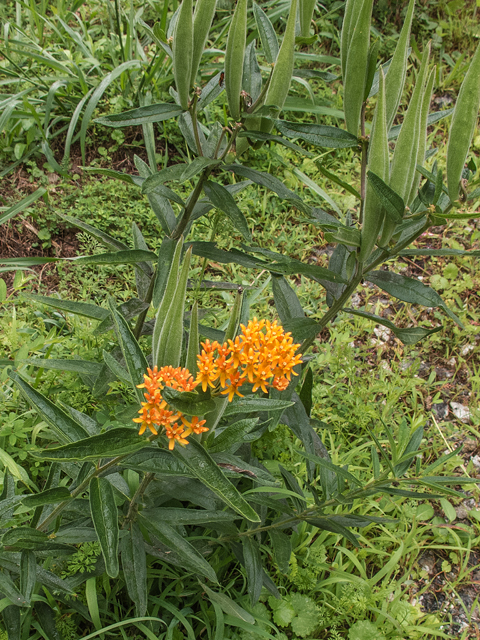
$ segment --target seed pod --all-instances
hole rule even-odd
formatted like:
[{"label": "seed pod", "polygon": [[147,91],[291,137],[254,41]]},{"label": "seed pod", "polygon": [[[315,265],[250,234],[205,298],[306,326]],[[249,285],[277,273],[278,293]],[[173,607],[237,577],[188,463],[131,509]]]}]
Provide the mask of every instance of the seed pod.
[{"label": "seed pod", "polygon": [[[428,43],[422,57],[422,61],[415,86],[406,115],[405,115],[395,148],[391,166],[390,179],[390,186],[405,202],[409,196],[415,177],[417,159],[420,140],[420,128],[424,90],[430,52],[431,43]],[[385,218],[380,245],[385,246],[390,240],[394,232],[396,224],[389,218]]]},{"label": "seed pod", "polygon": [[370,36],[370,29],[373,0],[364,0],[352,33],[350,45],[348,49],[344,80],[344,106],[346,127],[348,132],[354,135],[358,135],[358,130],[366,83],[368,62],[368,56]]},{"label": "seed pod", "polygon": [[[424,166],[427,141],[427,123],[435,76],[436,66],[430,72],[427,81],[422,102],[422,109],[419,128],[419,144],[416,162],[417,165]],[[416,171],[411,191],[409,196],[404,203],[408,206],[413,202],[417,194],[421,179],[420,173]]]},{"label": "seed pod", "polygon": [[153,364],[159,367],[171,365],[174,368],[179,366],[182,351],[183,337],[183,323],[188,275],[192,251],[191,246],[186,252],[175,292],[164,322],[158,344],[158,350],[156,355],[156,359]]},{"label": "seed pod", "polygon": [[192,308],[190,324],[190,328],[186,361],[186,367],[194,377],[196,377],[197,371],[197,358],[199,351],[199,340],[198,317],[198,303],[196,300]]},{"label": "seed pod", "polygon": [[447,180],[450,199],[453,201],[457,200],[461,176],[474,131],[480,106],[480,44],[475,53],[461,87],[456,104],[451,124],[447,155]]},{"label": "seed pod", "polygon": [[309,37],[310,33],[310,28],[317,0],[299,0],[299,7],[300,29],[300,33],[302,37]]},{"label": "seed pod", "polygon": [[342,76],[345,80],[345,73],[347,57],[353,31],[358,18],[358,15],[362,6],[362,0],[347,0],[345,10],[341,34],[341,56]]},{"label": "seed pod", "polygon": [[415,0],[410,0],[404,24],[399,37],[395,51],[386,76],[386,100],[387,130],[390,130],[398,109],[403,92],[406,76],[408,55],[408,51],[410,40],[410,34],[415,4]]},{"label": "seed pod", "polygon": [[[379,95],[372,127],[372,136],[370,141],[368,157],[368,168],[386,182],[388,181],[389,167],[389,158],[388,135],[386,117],[385,78],[382,70],[380,68],[380,78]],[[358,260],[363,263],[370,255],[374,247],[385,216],[381,204],[369,181],[366,188],[366,196],[363,213],[363,224],[361,234],[361,247]]]},{"label": "seed pod", "polygon": [[177,285],[179,266],[183,242],[183,237],[181,237],[176,245],[164,293],[157,312],[155,320],[155,325],[152,340],[152,350],[153,364],[157,364],[157,356],[159,349],[160,338],[165,322],[166,317],[173,300]]},{"label": "seed pod", "polygon": [[241,112],[240,107],[240,99],[243,71],[246,43],[247,21],[247,0],[238,0],[228,34],[227,40],[225,60],[225,87],[229,109],[232,117],[236,120],[239,120]]},{"label": "seed pod", "polygon": [[216,0],[198,0],[195,7],[193,27],[193,47],[192,64],[190,80],[190,87],[194,84],[201,59],[215,13],[216,4]]},{"label": "seed pod", "polygon": [[193,18],[192,11],[193,9],[192,0],[183,0],[179,12],[175,27],[173,43],[173,62],[175,83],[179,98],[180,104],[184,110],[188,110],[189,97],[189,93],[191,85],[190,81],[192,68],[193,44]]},{"label": "seed pod", "polygon": [[[297,0],[292,0],[288,19],[284,35],[283,41],[278,54],[272,74],[265,101],[265,105],[278,107],[278,114],[282,109],[289,91],[291,80],[293,74],[294,58],[295,33],[297,6]],[[273,129],[273,121],[263,117],[261,127],[262,131],[268,133]]]}]

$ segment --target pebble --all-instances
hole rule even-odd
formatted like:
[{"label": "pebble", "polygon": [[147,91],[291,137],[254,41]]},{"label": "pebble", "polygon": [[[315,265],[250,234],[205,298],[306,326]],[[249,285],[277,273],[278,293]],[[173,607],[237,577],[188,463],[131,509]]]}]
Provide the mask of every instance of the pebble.
[{"label": "pebble", "polygon": [[471,459],[472,462],[475,467],[480,468],[480,456],[478,455],[474,456]]},{"label": "pebble", "polygon": [[468,407],[456,402],[450,402],[450,406],[455,417],[464,423],[468,423],[471,418],[471,413]]},{"label": "pebble", "polygon": [[461,350],[461,355],[464,356],[468,355],[470,352],[474,350],[474,345],[466,344]]},{"label": "pebble", "polygon": [[355,293],[351,298],[351,306],[354,308],[359,308],[361,305],[362,301],[361,296],[357,293]]},{"label": "pebble", "polygon": [[449,412],[449,408],[447,403],[438,403],[440,404],[436,404],[432,405],[432,411],[435,415],[438,420],[442,420],[446,418],[447,417]]},{"label": "pebble", "polygon": [[454,508],[456,513],[457,519],[464,520],[468,518],[468,513],[466,509],[463,505],[461,505]]},{"label": "pebble", "polygon": [[391,335],[391,330],[387,328],[383,327],[375,327],[374,329],[374,333],[381,341],[386,342],[388,341]]}]

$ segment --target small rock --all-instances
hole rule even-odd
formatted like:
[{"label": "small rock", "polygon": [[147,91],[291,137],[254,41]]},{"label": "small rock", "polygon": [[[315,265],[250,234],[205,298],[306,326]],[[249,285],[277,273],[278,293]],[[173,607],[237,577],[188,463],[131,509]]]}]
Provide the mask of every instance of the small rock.
[{"label": "small rock", "polygon": [[466,344],[461,350],[461,355],[464,356],[468,355],[470,352],[474,350],[474,345]]},{"label": "small rock", "polygon": [[440,380],[444,380],[449,379],[453,377],[453,373],[447,369],[442,367],[438,367],[435,369],[437,377]]},{"label": "small rock", "polygon": [[457,363],[455,357],[451,357],[447,362],[448,365],[451,366],[455,367]]},{"label": "small rock", "polygon": [[440,403],[438,404],[434,404],[432,407],[432,411],[435,415],[435,417],[439,420],[443,420],[448,416],[449,410],[448,403]]},{"label": "small rock", "polygon": [[358,308],[360,307],[362,302],[361,297],[358,293],[356,293],[352,296],[351,301],[351,306],[354,308]]},{"label": "small rock", "polygon": [[468,518],[468,513],[466,509],[463,505],[460,505],[454,508],[456,513],[457,519],[462,520],[464,520]]},{"label": "small rock", "polygon": [[472,462],[475,467],[480,468],[480,456],[478,455],[474,456],[471,459]]},{"label": "small rock", "polygon": [[393,372],[392,371],[387,361],[383,360],[380,363],[379,367],[383,369],[385,371],[389,373]]},{"label": "small rock", "polygon": [[413,361],[411,360],[402,360],[399,365],[400,370],[402,371],[406,371],[413,363]]},{"label": "small rock", "polygon": [[475,451],[477,448],[477,441],[476,441],[472,439],[468,438],[464,440],[463,446],[463,450],[465,453],[469,453]]},{"label": "small rock", "polygon": [[383,327],[375,327],[374,329],[374,333],[381,341],[386,342],[388,341],[391,335],[391,330],[387,328]]},{"label": "small rock", "polygon": [[459,403],[454,402],[450,402],[450,406],[455,417],[464,423],[468,423],[471,418],[471,413],[469,408]]}]

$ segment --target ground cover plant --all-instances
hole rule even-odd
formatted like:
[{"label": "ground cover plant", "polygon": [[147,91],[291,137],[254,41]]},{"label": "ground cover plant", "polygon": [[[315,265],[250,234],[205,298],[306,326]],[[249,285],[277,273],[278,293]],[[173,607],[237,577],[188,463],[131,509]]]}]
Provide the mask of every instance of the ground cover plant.
[{"label": "ground cover plant", "polygon": [[[453,446],[441,457],[421,448],[425,432],[415,384],[389,396],[384,411],[354,409],[366,390],[358,388],[335,415],[352,434],[338,436],[336,421],[324,422],[330,404],[321,396],[329,381],[314,385],[316,369],[308,352],[318,334],[342,312],[380,325],[376,336],[393,334],[407,346],[441,332],[440,314],[424,315],[415,327],[404,316],[399,324],[350,299],[355,293],[362,302],[372,284],[399,300],[441,310],[464,331],[463,323],[434,289],[395,270],[399,256],[476,256],[462,248],[424,249],[409,248],[425,232],[473,216],[465,207],[477,200],[475,159],[464,169],[480,103],[480,54],[477,50],[468,68],[453,115],[447,157],[428,161],[427,127],[453,112],[428,114],[436,72],[429,69],[430,44],[421,53],[412,94],[401,125],[393,125],[402,98],[408,63],[410,29],[415,7],[411,1],[392,61],[379,66],[377,44],[369,46],[372,3],[347,2],[340,41],[345,125],[279,120],[280,111],[296,106],[287,100],[296,46],[308,45],[311,4],[300,3],[300,39],[296,41],[296,2],[292,4],[280,47],[268,14],[255,4],[249,20],[247,1],[239,2],[225,28],[224,54],[201,92],[192,88],[214,11],[201,12],[185,0],[172,19],[173,49],[158,45],[173,61],[172,100],[97,118],[97,127],[142,126],[148,163],[136,156],[137,175],[93,166],[90,173],[111,177],[141,189],[152,207],[159,231],[144,234],[134,222],[131,239],[115,237],[72,215],[61,218],[95,238],[88,255],[73,260],[82,269],[105,265],[116,275],[115,294],[100,304],[37,295],[50,334],[34,328],[32,342],[15,352],[15,372],[8,357],[4,376],[16,383],[9,402],[18,404],[20,390],[35,411],[12,421],[10,445],[35,421],[27,476],[20,452],[6,453],[4,487],[3,617],[9,637],[54,636],[60,626],[64,635],[112,633],[118,637],[311,637],[448,637],[436,616],[424,616],[404,595],[421,547],[446,549],[442,573],[451,574],[450,561],[462,564],[457,581],[468,579],[476,528],[444,531],[444,522],[424,500],[437,500],[449,520],[465,490],[476,495],[474,476],[454,472],[463,462]],[[263,247],[235,199],[255,186],[271,191],[296,212],[292,222],[314,225],[334,248],[327,266]],[[360,182],[347,182],[322,165],[314,165],[355,199],[347,212],[290,161],[293,153],[310,159],[314,148],[347,149]],[[293,184],[298,177],[312,190],[293,191],[269,172],[253,168],[251,158],[266,143],[284,145],[290,157],[271,150],[288,167]],[[182,157],[158,169],[154,124],[176,118],[186,146]],[[75,360],[64,358],[71,330],[53,310],[81,316]],[[81,383],[70,384],[53,403],[49,388],[59,370],[80,375]],[[222,248],[215,243],[226,223],[249,244]],[[335,370],[341,360],[321,353],[341,388],[351,387],[351,374]],[[269,77],[258,64],[256,39],[247,43],[250,23],[258,29],[261,62],[275,63]],[[415,522],[400,546],[394,544],[402,525],[388,516],[393,512]],[[45,258],[2,259],[3,269],[30,268]],[[270,312],[262,301],[270,288],[283,328],[268,319]],[[1,216],[4,223],[43,194],[43,190]],[[301,277],[310,299],[304,308],[292,285]],[[229,280],[205,278],[209,262],[230,275]],[[333,82],[330,71],[299,72],[298,79],[314,77]],[[452,268],[435,281],[439,290],[449,289]],[[133,265],[132,280],[118,274],[117,265]],[[374,544],[351,528],[372,532],[379,525]],[[337,109],[323,108],[329,118],[343,119]],[[433,540],[424,524],[435,517]],[[13,478],[26,485],[27,493],[15,490]],[[207,238],[203,218],[213,210]],[[329,205],[331,214],[317,206],[317,196]],[[411,406],[403,412],[398,404],[406,395]],[[332,327],[332,340],[349,343]],[[13,286],[24,287],[20,272]],[[82,395],[96,408],[93,416]]]}]

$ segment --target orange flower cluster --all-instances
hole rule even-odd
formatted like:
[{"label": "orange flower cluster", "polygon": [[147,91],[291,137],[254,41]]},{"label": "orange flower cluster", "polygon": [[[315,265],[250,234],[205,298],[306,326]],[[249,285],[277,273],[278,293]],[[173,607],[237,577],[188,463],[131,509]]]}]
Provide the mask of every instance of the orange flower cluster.
[{"label": "orange flower cluster", "polygon": [[194,415],[190,421],[179,411],[172,409],[162,395],[162,390],[167,386],[180,391],[193,391],[200,383],[204,392],[209,387],[224,395],[228,395],[228,400],[232,401],[235,395],[243,397],[239,390],[244,383],[251,383],[253,392],[260,388],[265,394],[269,386],[279,390],[286,390],[292,375],[298,375],[293,369],[301,360],[301,354],[294,355],[300,344],[294,344],[290,333],[286,333],[276,322],[255,319],[246,325],[241,325],[242,333],[234,339],[222,344],[206,340],[202,345],[203,349],[197,360],[198,374],[195,381],[187,368],[162,367],[159,371],[156,367],[144,375],[144,383],[137,388],[146,388],[145,399],[139,412],[140,417],[133,420],[140,424],[140,436],[148,429],[155,435],[159,434],[157,429],[162,426],[169,441],[169,450],[173,449],[176,442],[183,446],[189,443],[187,437],[192,433],[199,434],[209,430],[204,426],[206,421]]},{"label": "orange flower cluster", "polygon": [[294,344],[290,333],[286,333],[276,322],[255,319],[246,326],[241,324],[242,332],[235,339],[221,345],[217,342],[210,343],[208,340],[202,343],[203,349],[197,360],[198,372],[196,383],[201,384],[204,391],[209,387],[213,388],[218,381],[222,389],[221,393],[228,396],[230,402],[235,395],[243,397],[239,389],[246,381],[253,385],[252,391],[259,389],[266,393],[269,385],[279,390],[286,390],[292,375],[297,375],[292,369],[301,362],[301,355],[294,355],[300,344]]},{"label": "orange flower cluster", "polygon": [[133,421],[141,424],[139,434],[143,434],[147,428],[156,436],[158,432],[158,427],[164,427],[166,436],[169,440],[169,450],[173,449],[176,441],[183,446],[189,443],[185,438],[193,432],[198,434],[208,430],[204,425],[206,421],[193,416],[190,422],[183,413],[171,409],[166,400],[164,400],[161,393],[165,386],[181,391],[194,391],[196,383],[187,368],[174,368],[170,366],[162,367],[159,371],[155,365],[154,370],[148,369],[148,374],[144,374],[144,383],[137,387],[147,389],[144,394],[146,401],[141,403],[142,407],[139,412],[140,416]]}]

